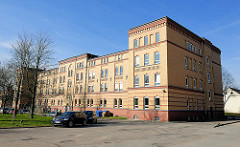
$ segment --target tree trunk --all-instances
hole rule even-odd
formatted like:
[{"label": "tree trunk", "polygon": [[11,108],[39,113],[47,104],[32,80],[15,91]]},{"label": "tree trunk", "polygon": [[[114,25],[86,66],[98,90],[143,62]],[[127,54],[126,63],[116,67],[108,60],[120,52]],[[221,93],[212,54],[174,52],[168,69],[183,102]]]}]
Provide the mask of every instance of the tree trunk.
[{"label": "tree trunk", "polygon": [[[15,117],[17,114],[17,107],[20,94],[20,90],[22,81],[22,74],[21,72],[19,81],[18,86],[17,93],[15,101],[14,115]],[[21,70],[22,70],[22,69],[21,68]]]}]

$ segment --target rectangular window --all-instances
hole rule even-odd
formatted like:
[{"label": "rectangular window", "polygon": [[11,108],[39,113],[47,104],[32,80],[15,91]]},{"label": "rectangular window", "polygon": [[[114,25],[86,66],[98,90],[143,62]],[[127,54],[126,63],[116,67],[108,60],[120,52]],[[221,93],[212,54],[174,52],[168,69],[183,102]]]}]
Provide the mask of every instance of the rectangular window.
[{"label": "rectangular window", "polygon": [[139,67],[139,56],[135,56],[135,67]]},{"label": "rectangular window", "polygon": [[188,59],[189,58],[185,57],[185,69],[188,69]]},{"label": "rectangular window", "polygon": [[144,46],[148,45],[148,36],[145,36],[144,39]]},{"label": "rectangular window", "polygon": [[100,107],[102,107],[102,99],[100,99]]},{"label": "rectangular window", "polygon": [[159,97],[155,97],[155,109],[160,109],[160,101]]},{"label": "rectangular window", "polygon": [[135,76],[135,87],[139,87],[139,76]]},{"label": "rectangular window", "polygon": [[87,104],[88,108],[90,106],[90,102],[88,98],[87,100]]},{"label": "rectangular window", "polygon": [[115,97],[114,102],[114,107],[117,108],[117,99]]},{"label": "rectangular window", "polygon": [[115,70],[115,76],[118,76],[118,67],[116,67]]},{"label": "rectangular window", "polygon": [[210,74],[210,73],[207,74],[208,80],[209,85],[211,83]]},{"label": "rectangular window", "polygon": [[199,100],[195,99],[196,104],[195,105],[195,109],[198,110],[198,101]]},{"label": "rectangular window", "polygon": [[91,107],[93,107],[93,99],[91,99]]},{"label": "rectangular window", "polygon": [[116,54],[115,59],[116,62],[118,60],[118,56]]},{"label": "rectangular window", "polygon": [[145,54],[144,57],[144,66],[150,65],[149,64],[149,54]]},{"label": "rectangular window", "polygon": [[158,73],[156,74],[155,75],[155,86],[160,86],[160,74]]},{"label": "rectangular window", "polygon": [[92,72],[92,79],[95,79],[95,72]]},{"label": "rectangular window", "polygon": [[89,72],[89,79],[90,81],[92,77],[92,73],[90,72]]},{"label": "rectangular window", "polygon": [[155,59],[154,63],[157,64],[161,61],[160,60],[159,52],[155,52]]},{"label": "rectangular window", "polygon": [[202,52],[200,47],[199,50],[199,55],[202,55]]},{"label": "rectangular window", "polygon": [[115,83],[115,91],[118,91],[118,83]]},{"label": "rectangular window", "polygon": [[80,80],[79,73],[77,73],[76,78],[77,82],[78,81]]},{"label": "rectangular window", "polygon": [[108,100],[104,99],[104,107],[107,107],[107,101]]},{"label": "rectangular window", "polygon": [[92,92],[94,92],[94,85],[92,85]]},{"label": "rectangular window", "polygon": [[212,101],[212,93],[210,89],[209,94],[209,101]]},{"label": "rectangular window", "polygon": [[195,54],[196,52],[196,48],[194,44],[193,51]]},{"label": "rectangular window", "polygon": [[196,71],[196,62],[197,61],[193,60],[193,71]]},{"label": "rectangular window", "polygon": [[83,80],[83,73],[81,73],[80,81],[81,80]]},{"label": "rectangular window", "polygon": [[104,70],[101,70],[101,78],[104,78]]},{"label": "rectangular window", "polygon": [[187,98],[187,109],[188,111],[190,107],[189,106],[189,98]]},{"label": "rectangular window", "polygon": [[101,64],[105,63],[104,62],[104,59],[101,59]]},{"label": "rectangular window", "polygon": [[81,106],[81,99],[79,99],[79,106]]},{"label": "rectangular window", "polygon": [[75,99],[75,106],[77,106],[77,99]]},{"label": "rectangular window", "polygon": [[199,61],[199,73],[201,73],[202,69],[202,65]]},{"label": "rectangular window", "polygon": [[123,75],[123,66],[121,66],[120,69],[120,75]]},{"label": "rectangular window", "polygon": [[197,84],[196,79],[194,79],[194,90],[196,90],[196,86]]},{"label": "rectangular window", "polygon": [[123,91],[123,83],[121,82],[119,83],[120,91]]},{"label": "rectangular window", "polygon": [[148,109],[149,107],[149,101],[148,97],[144,97],[144,109]]},{"label": "rectangular window", "polygon": [[203,85],[203,81],[201,79],[200,81],[200,89],[202,92]]},{"label": "rectangular window", "polygon": [[80,86],[80,93],[84,92],[83,91],[83,88],[81,84]]},{"label": "rectangular window", "polygon": [[108,85],[109,84],[105,83],[105,92],[109,91],[108,90]]},{"label": "rectangular window", "polygon": [[190,50],[189,43],[188,41],[187,44],[187,50]]},{"label": "rectangular window", "polygon": [[92,92],[91,91],[91,86],[89,84],[88,89],[88,93]]},{"label": "rectangular window", "polygon": [[119,102],[119,108],[122,108],[122,99],[120,97]]},{"label": "rectangular window", "polygon": [[137,109],[138,109],[138,98],[136,96],[134,99],[134,108]]},{"label": "rectangular window", "polygon": [[105,72],[105,78],[109,77],[108,76],[108,69],[106,69]]},{"label": "rectangular window", "polygon": [[144,84],[145,88],[147,86],[149,86],[149,76],[148,75],[144,75]]},{"label": "rectangular window", "polygon": [[187,89],[188,87],[188,77],[185,77],[186,87]]},{"label": "rectangular window", "polygon": [[155,42],[159,42],[160,40],[160,38],[159,33],[156,33],[155,36]]},{"label": "rectangular window", "polygon": [[209,66],[209,58],[210,57],[206,56],[206,61],[208,68]]},{"label": "rectangular window", "polygon": [[192,47],[193,45],[191,43],[191,51],[194,51],[192,50],[193,48]]},{"label": "rectangular window", "polygon": [[104,86],[104,84],[101,84],[100,88],[100,92],[103,92]]}]

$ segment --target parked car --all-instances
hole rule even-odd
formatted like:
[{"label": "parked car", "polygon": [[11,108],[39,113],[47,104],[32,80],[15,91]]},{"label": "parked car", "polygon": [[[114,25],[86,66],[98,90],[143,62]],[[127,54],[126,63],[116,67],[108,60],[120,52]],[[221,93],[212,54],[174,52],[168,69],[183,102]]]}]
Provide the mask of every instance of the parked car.
[{"label": "parked car", "polygon": [[3,109],[2,107],[1,114],[3,110],[5,114],[11,114],[14,109],[12,108],[5,108]]},{"label": "parked car", "polygon": [[61,114],[58,112],[52,111],[54,112],[47,113],[46,116],[53,117],[55,117]]},{"label": "parked car", "polygon": [[87,115],[87,121],[88,123],[92,123],[96,124],[97,122],[97,116],[95,112],[93,111],[83,111],[85,112],[83,113]]},{"label": "parked car", "polygon": [[86,125],[87,121],[87,116],[82,112],[65,112],[60,115],[52,119],[54,120],[52,122],[54,126],[60,126],[58,125],[62,126],[61,125],[63,126],[72,127],[77,124],[79,124]]}]

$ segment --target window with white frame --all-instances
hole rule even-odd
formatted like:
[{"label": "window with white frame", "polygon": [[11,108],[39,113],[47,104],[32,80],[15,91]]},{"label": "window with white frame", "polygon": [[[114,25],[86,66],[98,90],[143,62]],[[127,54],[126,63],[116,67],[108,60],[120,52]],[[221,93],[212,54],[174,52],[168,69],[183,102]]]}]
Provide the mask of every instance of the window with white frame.
[{"label": "window with white frame", "polygon": [[102,107],[102,99],[100,99],[100,107]]},{"label": "window with white frame", "polygon": [[196,62],[197,61],[193,60],[193,71],[196,71]]},{"label": "window with white frame", "polygon": [[144,57],[144,66],[150,65],[149,64],[149,54],[145,54]]},{"label": "window with white frame", "polygon": [[116,67],[115,70],[115,76],[118,76],[118,67]]},{"label": "window with white frame", "polygon": [[87,100],[87,104],[88,108],[90,106],[90,102],[88,98]]},{"label": "window with white frame", "polygon": [[123,91],[123,82],[120,82],[119,85],[119,91]]},{"label": "window with white frame", "polygon": [[93,107],[93,99],[91,99],[91,107]]},{"label": "window with white frame", "polygon": [[147,86],[149,86],[149,75],[145,74],[147,75],[144,75],[144,84],[145,88]]},{"label": "window with white frame", "polygon": [[91,91],[91,85],[89,85],[88,88],[88,93],[92,92]]},{"label": "window with white frame", "polygon": [[[77,73],[76,78],[77,81],[81,80],[80,79],[79,73]],[[60,80],[62,80],[62,77],[60,77]]]},{"label": "window with white frame", "polygon": [[188,85],[188,77],[185,77],[186,88],[190,87]]},{"label": "window with white frame", "polygon": [[155,97],[155,109],[160,109],[160,101],[159,97]]},{"label": "window with white frame", "polygon": [[210,74],[210,73],[207,74],[208,81],[209,85],[211,83]]},{"label": "window with white frame", "polygon": [[210,57],[206,56],[206,62],[208,68],[209,66],[209,58]]},{"label": "window with white frame", "polygon": [[135,67],[139,67],[139,56],[135,56]]},{"label": "window with white frame", "polygon": [[159,52],[155,52],[154,56],[155,54],[155,59],[154,63],[156,64],[160,63],[160,57]]},{"label": "window with white frame", "polygon": [[100,88],[100,92],[103,92],[104,86],[104,84],[101,84]]},{"label": "window with white frame", "polygon": [[144,39],[144,46],[148,45],[148,36],[145,36]]},{"label": "window with white frame", "polygon": [[123,66],[121,66],[120,69],[120,75],[123,75]]},{"label": "window with white frame", "polygon": [[200,88],[201,92],[203,88],[203,82],[204,81],[200,80]]},{"label": "window with white frame", "polygon": [[119,98],[119,108],[122,108],[122,100],[123,99]]},{"label": "window with white frame", "polygon": [[160,37],[158,32],[156,33],[155,34],[155,42],[159,42],[160,41]]},{"label": "window with white frame", "polygon": [[92,85],[92,92],[94,92],[94,85]]},{"label": "window with white frame", "polygon": [[107,101],[108,100],[104,99],[104,107],[107,107]]},{"label": "window with white frame", "polygon": [[136,39],[134,39],[134,48],[137,48],[138,46],[138,40]]},{"label": "window with white frame", "polygon": [[139,87],[139,76],[135,76],[135,87]]},{"label": "window with white frame", "polygon": [[109,77],[108,76],[108,69],[106,69],[105,72],[105,78]]},{"label": "window with white frame", "polygon": [[104,70],[101,70],[101,78],[104,78]]},{"label": "window with white frame", "polygon": [[161,74],[157,73],[155,75],[155,86],[160,86],[160,75]]},{"label": "window with white frame", "polygon": [[89,72],[89,79],[90,81],[92,77],[92,73],[90,72]]},{"label": "window with white frame", "polygon": [[79,101],[79,106],[81,106],[81,99],[77,100]]},{"label": "window with white frame", "polygon": [[210,89],[209,94],[209,101],[212,101],[212,93]]},{"label": "window with white frame", "polygon": [[105,83],[105,92],[109,91],[108,90],[108,85],[109,84]]},{"label": "window with white frame", "polygon": [[117,108],[117,99],[115,97],[114,102],[114,108]]},{"label": "window with white frame", "polygon": [[117,82],[116,84],[115,82],[115,91],[118,91],[118,87],[119,87]]},{"label": "window with white frame", "polygon": [[93,70],[92,75],[92,79],[95,79],[95,72]]},{"label": "window with white frame", "polygon": [[194,78],[194,90],[198,89],[196,88],[197,82],[196,78],[195,80]]},{"label": "window with white frame", "polygon": [[185,57],[185,69],[188,69],[188,59],[189,58]]},{"label": "window with white frame", "polygon": [[134,99],[134,109],[138,109],[138,98],[136,96]]},{"label": "window with white frame", "polygon": [[148,97],[144,97],[144,109],[148,109],[149,107],[149,101]]}]

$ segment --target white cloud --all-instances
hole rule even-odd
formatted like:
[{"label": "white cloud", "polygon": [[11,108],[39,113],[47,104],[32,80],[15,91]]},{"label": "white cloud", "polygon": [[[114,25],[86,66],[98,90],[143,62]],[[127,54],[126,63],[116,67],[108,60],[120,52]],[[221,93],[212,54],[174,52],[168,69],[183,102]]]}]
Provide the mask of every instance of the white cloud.
[{"label": "white cloud", "polygon": [[10,42],[11,41],[0,41],[0,47],[7,48],[8,49],[12,48]]}]

